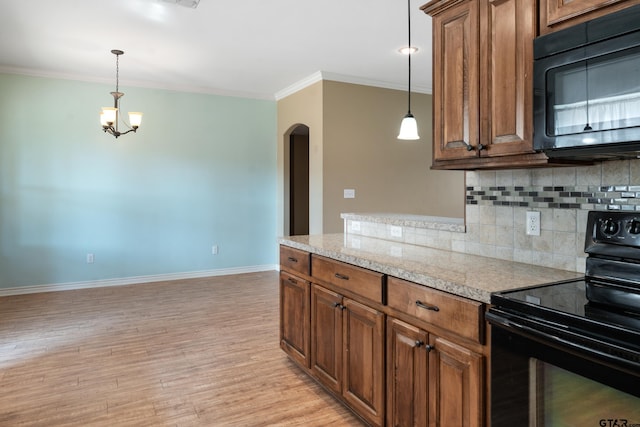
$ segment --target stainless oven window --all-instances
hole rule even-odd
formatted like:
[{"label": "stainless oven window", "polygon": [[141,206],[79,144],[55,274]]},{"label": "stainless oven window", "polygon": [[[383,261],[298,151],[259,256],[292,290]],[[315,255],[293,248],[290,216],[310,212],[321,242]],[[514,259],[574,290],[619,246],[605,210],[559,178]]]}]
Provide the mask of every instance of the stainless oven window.
[{"label": "stainless oven window", "polygon": [[548,135],[558,136],[618,129],[640,126],[640,46],[548,69],[546,78],[547,106],[547,126],[546,131]]},{"label": "stainless oven window", "polygon": [[636,397],[538,359],[531,359],[530,368],[530,399],[531,403],[530,420],[530,426],[542,427],[547,426],[625,426],[640,425],[640,400]]}]

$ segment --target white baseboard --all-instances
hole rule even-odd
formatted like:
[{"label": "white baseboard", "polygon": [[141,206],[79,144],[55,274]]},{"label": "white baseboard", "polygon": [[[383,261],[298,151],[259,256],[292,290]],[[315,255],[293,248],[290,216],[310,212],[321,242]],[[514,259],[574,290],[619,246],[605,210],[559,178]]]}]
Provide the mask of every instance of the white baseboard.
[{"label": "white baseboard", "polygon": [[153,275],[108,279],[88,281],[16,287],[0,289],[0,297],[5,296],[71,290],[126,285],[165,281],[207,277],[228,275],[249,273],[267,271],[279,271],[279,265],[258,265],[256,266],[228,268],[221,269]]}]

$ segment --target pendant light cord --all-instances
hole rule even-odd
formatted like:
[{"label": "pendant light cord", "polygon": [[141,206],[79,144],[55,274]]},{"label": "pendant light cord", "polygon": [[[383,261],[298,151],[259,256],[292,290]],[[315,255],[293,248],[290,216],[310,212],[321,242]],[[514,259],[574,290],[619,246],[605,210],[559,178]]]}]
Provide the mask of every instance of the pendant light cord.
[{"label": "pendant light cord", "polygon": [[408,113],[410,113],[411,99],[411,58],[412,54],[411,49],[412,49],[411,40],[411,30],[410,7],[410,0],[407,0],[408,6],[407,10],[408,12]]}]

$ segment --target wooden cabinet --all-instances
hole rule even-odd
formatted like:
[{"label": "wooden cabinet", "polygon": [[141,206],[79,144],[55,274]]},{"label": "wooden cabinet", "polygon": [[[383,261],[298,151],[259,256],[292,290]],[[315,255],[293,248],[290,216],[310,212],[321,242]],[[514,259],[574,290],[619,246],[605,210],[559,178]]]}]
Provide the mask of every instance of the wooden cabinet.
[{"label": "wooden cabinet", "polygon": [[310,319],[309,315],[310,299],[310,282],[281,271],[280,276],[280,346],[288,355],[302,366],[309,367],[309,363],[310,342],[309,337]]},{"label": "wooden cabinet", "polygon": [[483,391],[484,387],[483,356],[474,352],[463,346],[443,338],[432,336],[429,341],[432,349],[429,353],[429,366],[430,370],[429,387],[430,412],[429,416],[431,425],[478,427],[483,425],[484,403]]},{"label": "wooden cabinet", "polygon": [[353,410],[373,425],[383,426],[384,406],[384,317],[383,313],[318,285],[312,284],[311,314],[311,371],[322,384],[342,397]]},{"label": "wooden cabinet", "polygon": [[596,18],[639,3],[640,1],[633,0],[540,0],[540,33],[545,34]]},{"label": "wooden cabinet", "polygon": [[[470,348],[483,348],[475,344],[483,343],[483,304],[469,300],[395,278],[388,278],[389,306],[395,310],[387,319],[387,425],[396,427],[407,426],[483,426],[485,418],[485,407],[484,390],[485,386],[484,355]],[[394,313],[403,316],[403,320],[393,317]]]},{"label": "wooden cabinet", "polygon": [[387,323],[387,425],[395,427],[432,426],[443,426],[478,427],[483,425],[483,356],[448,340],[428,333],[417,327],[389,316]]},{"label": "wooden cabinet", "polygon": [[433,9],[436,5],[430,3],[425,11],[433,15],[432,25],[433,29],[433,149],[434,167],[437,162],[454,159],[475,158],[478,154],[477,148],[479,143],[479,96],[478,85],[479,81],[478,10],[478,2],[474,1],[458,2],[458,3],[444,10]]},{"label": "wooden cabinet", "polygon": [[295,361],[301,365],[308,368],[310,364],[309,360],[310,346],[310,281],[306,279],[310,276],[310,253],[292,248],[281,246],[280,253],[281,272],[280,277],[280,347]]},{"label": "wooden cabinet", "polygon": [[281,304],[280,344],[283,350],[301,367],[371,426],[483,426],[486,421],[486,373],[484,369],[489,354],[485,341],[484,304],[332,259],[282,246],[281,251],[280,298]]},{"label": "wooden cabinet", "polygon": [[533,41],[536,35],[537,3],[531,0],[434,0],[421,8],[432,16],[433,36],[433,169],[469,169],[526,167],[546,165],[550,160],[543,154],[533,151],[533,95],[532,91]]},{"label": "wooden cabinet", "polygon": [[408,426],[422,427],[428,425],[428,380],[429,376],[428,353],[425,346],[428,342],[428,334],[419,328],[408,324],[392,317],[388,317],[387,324],[387,426],[399,427]]}]

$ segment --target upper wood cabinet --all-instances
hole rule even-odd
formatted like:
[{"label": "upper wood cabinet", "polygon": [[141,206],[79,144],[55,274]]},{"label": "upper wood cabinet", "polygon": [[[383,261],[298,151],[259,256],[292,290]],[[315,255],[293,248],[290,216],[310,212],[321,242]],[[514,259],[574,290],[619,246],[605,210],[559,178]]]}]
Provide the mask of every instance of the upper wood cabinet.
[{"label": "upper wood cabinet", "polygon": [[477,150],[479,139],[479,93],[478,89],[479,77],[478,22],[478,3],[474,1],[458,3],[433,15],[433,111],[434,161],[477,157]]},{"label": "upper wood cabinet", "polygon": [[596,18],[615,11],[640,3],[638,0],[540,0],[540,33],[545,34]]},{"label": "upper wood cabinet", "polygon": [[468,169],[522,167],[548,164],[546,155],[533,151],[533,95],[532,91],[533,41],[536,35],[537,3],[531,0],[434,0],[421,8],[433,18],[433,102],[434,136],[433,169]]}]

